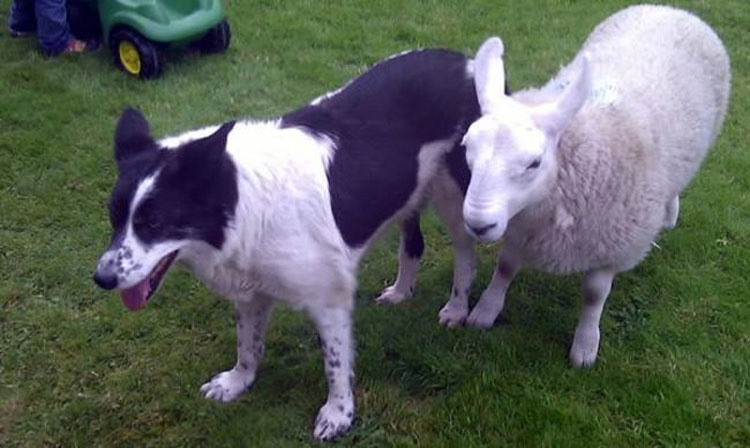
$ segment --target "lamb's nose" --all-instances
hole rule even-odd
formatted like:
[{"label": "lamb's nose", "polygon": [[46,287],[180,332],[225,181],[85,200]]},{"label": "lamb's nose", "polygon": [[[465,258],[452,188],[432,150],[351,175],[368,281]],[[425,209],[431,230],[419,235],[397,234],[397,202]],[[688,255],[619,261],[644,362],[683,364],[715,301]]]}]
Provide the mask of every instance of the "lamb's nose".
[{"label": "lamb's nose", "polygon": [[495,223],[483,226],[474,226],[470,224],[467,223],[466,225],[469,231],[475,235],[477,236],[481,236],[491,229],[497,226],[497,223]]},{"label": "lamb's nose", "polygon": [[112,272],[103,272],[98,270],[94,273],[93,278],[94,282],[100,287],[106,290],[110,290],[115,288],[118,283],[117,275]]}]

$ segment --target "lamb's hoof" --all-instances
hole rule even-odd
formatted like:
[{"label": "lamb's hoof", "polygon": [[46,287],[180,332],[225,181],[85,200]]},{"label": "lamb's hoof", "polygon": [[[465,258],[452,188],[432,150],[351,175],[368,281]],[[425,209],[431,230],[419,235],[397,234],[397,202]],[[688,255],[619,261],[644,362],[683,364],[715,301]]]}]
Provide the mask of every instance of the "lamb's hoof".
[{"label": "lamb's hoof", "polygon": [[323,440],[331,440],[345,433],[352,425],[354,414],[353,404],[348,406],[341,404],[326,403],[320,410],[315,421],[315,426],[313,435],[316,439]]},{"label": "lamb's hoof", "polygon": [[209,381],[202,385],[200,389],[201,393],[203,393],[205,398],[221,402],[229,402],[239,397],[245,390],[251,386],[254,380],[254,373],[236,369],[233,369],[219,373]]},{"label": "lamb's hoof", "polygon": [[382,292],[380,296],[375,299],[376,303],[381,304],[397,304],[409,298],[410,296],[409,294],[399,291],[393,286],[389,286]]},{"label": "lamb's hoof", "polygon": [[481,329],[486,330],[492,328],[497,317],[497,313],[491,313],[484,310],[479,306],[475,306],[466,321],[466,325],[475,327]]},{"label": "lamb's hoof", "polygon": [[439,311],[439,324],[447,328],[452,328],[463,325],[464,322],[468,313],[468,308],[466,304],[455,304],[450,301]]},{"label": "lamb's hoof", "polygon": [[573,342],[570,351],[569,357],[572,365],[576,368],[580,368],[591,367],[595,362],[597,357],[600,334],[598,326],[591,329],[577,328],[575,334]]}]

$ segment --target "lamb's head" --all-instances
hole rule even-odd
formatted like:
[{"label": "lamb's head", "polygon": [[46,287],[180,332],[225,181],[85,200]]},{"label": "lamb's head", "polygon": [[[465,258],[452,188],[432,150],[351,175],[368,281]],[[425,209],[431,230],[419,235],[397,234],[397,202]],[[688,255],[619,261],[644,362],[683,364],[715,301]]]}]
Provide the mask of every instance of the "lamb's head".
[{"label": "lamb's head", "polygon": [[487,40],[479,49],[474,62],[475,83],[482,116],[470,126],[464,138],[467,160],[472,174],[463,209],[467,230],[481,240],[486,242],[498,240],[504,234],[508,221],[526,207],[543,199],[554,185],[558,166],[556,150],[560,137],[587,98],[590,84],[589,58],[586,54],[580,58],[579,69],[568,85],[552,99],[538,104],[526,104],[504,93],[505,79],[502,42],[497,36]]}]

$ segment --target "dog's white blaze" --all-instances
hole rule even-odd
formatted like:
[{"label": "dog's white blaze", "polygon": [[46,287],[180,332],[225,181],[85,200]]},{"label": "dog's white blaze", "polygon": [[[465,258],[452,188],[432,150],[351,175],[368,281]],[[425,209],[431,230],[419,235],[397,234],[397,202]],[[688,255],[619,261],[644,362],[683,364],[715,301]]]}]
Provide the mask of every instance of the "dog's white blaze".
[{"label": "dog's white blaze", "polygon": [[159,172],[157,172],[145,178],[141,181],[136,189],[135,193],[131,202],[129,212],[129,220],[132,219],[133,214],[137,207],[141,202],[153,189],[155,181],[158,176]]}]

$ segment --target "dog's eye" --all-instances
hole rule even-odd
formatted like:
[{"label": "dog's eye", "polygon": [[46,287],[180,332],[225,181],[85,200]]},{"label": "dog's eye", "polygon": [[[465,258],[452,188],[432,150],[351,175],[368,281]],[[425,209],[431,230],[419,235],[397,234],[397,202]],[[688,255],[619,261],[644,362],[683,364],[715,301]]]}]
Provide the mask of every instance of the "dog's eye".
[{"label": "dog's eye", "polygon": [[133,224],[136,227],[152,229],[158,229],[161,224],[159,220],[154,216],[152,216],[142,213],[137,215],[134,219]]},{"label": "dog's eye", "polygon": [[537,168],[539,167],[541,163],[541,159],[535,159],[532,163],[528,165],[526,169],[528,170],[532,170]]}]

